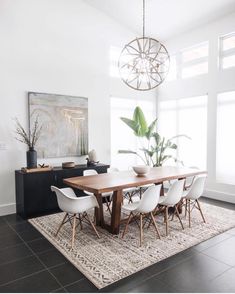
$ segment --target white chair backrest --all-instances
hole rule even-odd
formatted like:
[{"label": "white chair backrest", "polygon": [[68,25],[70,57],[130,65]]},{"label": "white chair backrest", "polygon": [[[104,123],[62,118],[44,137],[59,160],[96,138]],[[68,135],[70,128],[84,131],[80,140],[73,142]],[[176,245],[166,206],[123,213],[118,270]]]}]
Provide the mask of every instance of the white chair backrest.
[{"label": "white chair backrest", "polygon": [[58,204],[59,208],[63,211],[68,212],[70,212],[74,203],[73,199],[74,200],[77,198],[75,193],[74,192],[71,188],[60,189],[54,186],[51,186],[51,190],[56,193]]},{"label": "white chair backrest", "polygon": [[[185,180],[185,185],[186,187],[191,185],[193,182],[196,176],[189,176],[191,177],[187,177]],[[199,168],[196,166],[189,166],[189,168],[198,170]]]},{"label": "white chair backrest", "polygon": [[84,170],[83,172],[83,176],[96,175],[98,174],[96,170],[92,169],[87,169],[89,170]]},{"label": "white chair backrest", "polygon": [[136,210],[139,212],[144,213],[148,213],[153,211],[157,205],[159,201],[160,194],[161,188],[162,185],[160,184],[158,185],[154,185],[148,188],[144,193]]},{"label": "white chair backrest", "polygon": [[173,183],[171,187],[170,187],[168,192],[166,196],[166,200],[163,202],[168,204],[166,205],[173,206],[179,202],[182,196],[184,187],[185,180],[183,179],[181,180],[179,180]]},{"label": "white chair backrest", "polygon": [[98,207],[97,199],[93,196],[91,196],[77,197],[72,188],[64,188],[60,189],[54,186],[51,186],[51,190],[56,193],[59,208],[63,211],[66,212],[74,214],[77,213],[81,213],[93,207]]},{"label": "white chair backrest", "polygon": [[119,172],[119,169],[115,167],[111,167],[107,169],[107,173],[112,173]]},{"label": "white chair backrest", "polygon": [[[84,170],[83,172],[83,176],[87,176],[96,175],[98,174],[96,170],[92,169],[87,169],[89,170]],[[88,195],[94,195],[94,194],[88,191],[83,190],[85,191],[84,192]]]},{"label": "white chair backrest", "polygon": [[206,176],[200,176],[195,179],[186,197],[187,199],[187,197],[191,199],[195,199],[195,200],[202,196],[204,189],[206,178]]}]

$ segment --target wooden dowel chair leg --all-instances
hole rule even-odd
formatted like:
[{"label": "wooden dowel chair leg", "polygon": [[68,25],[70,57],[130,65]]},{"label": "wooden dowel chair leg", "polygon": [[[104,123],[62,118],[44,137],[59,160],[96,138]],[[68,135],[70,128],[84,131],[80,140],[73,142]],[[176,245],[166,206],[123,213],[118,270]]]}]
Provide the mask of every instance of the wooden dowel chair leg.
[{"label": "wooden dowel chair leg", "polygon": [[169,232],[168,224],[169,226],[168,219],[168,206],[166,206],[165,211],[165,215],[166,229],[166,236],[168,236],[168,230]]},{"label": "wooden dowel chair leg", "polygon": [[188,208],[189,222],[189,227],[191,227],[191,207],[190,206],[191,202],[189,198],[188,201]]},{"label": "wooden dowel chair leg", "polygon": [[158,229],[157,225],[152,212],[150,213],[151,217],[151,218],[155,228],[158,235],[159,239],[161,239],[160,233]]},{"label": "wooden dowel chair leg", "polygon": [[141,213],[140,214],[140,246],[142,246],[143,238],[143,217]]},{"label": "wooden dowel chair leg", "polygon": [[79,216],[79,220],[81,231],[83,228],[82,223],[82,219],[80,213]]},{"label": "wooden dowel chair leg", "polygon": [[177,205],[175,207],[175,211],[179,220],[183,230],[184,230],[184,227],[182,222],[180,216]]},{"label": "wooden dowel chair leg", "polygon": [[125,234],[126,234],[128,227],[128,225],[132,217],[132,211],[129,215],[127,222],[125,226],[125,228],[122,235],[122,237],[123,239]]},{"label": "wooden dowel chair leg", "polygon": [[200,212],[204,223],[206,223],[205,217],[204,216],[200,205],[198,200],[197,198],[196,202],[198,206]]},{"label": "wooden dowel chair leg", "polygon": [[111,216],[112,213],[110,207],[110,203],[108,202],[107,197],[105,197],[105,201],[107,206],[107,210],[108,210]]},{"label": "wooden dowel chair leg", "polygon": [[89,222],[96,234],[99,239],[100,237],[100,236],[95,226],[90,219],[87,213],[86,212],[86,216]]},{"label": "wooden dowel chair leg", "polygon": [[74,245],[75,234],[76,228],[76,214],[74,214],[73,218],[73,222],[72,237],[72,243],[71,244],[73,249]]},{"label": "wooden dowel chair leg", "polygon": [[187,207],[188,201],[189,200],[185,199],[185,219],[187,216]]},{"label": "wooden dowel chair leg", "polygon": [[63,225],[65,220],[68,215],[68,213],[66,213],[57,231],[55,235],[56,236],[57,236],[60,230]]}]

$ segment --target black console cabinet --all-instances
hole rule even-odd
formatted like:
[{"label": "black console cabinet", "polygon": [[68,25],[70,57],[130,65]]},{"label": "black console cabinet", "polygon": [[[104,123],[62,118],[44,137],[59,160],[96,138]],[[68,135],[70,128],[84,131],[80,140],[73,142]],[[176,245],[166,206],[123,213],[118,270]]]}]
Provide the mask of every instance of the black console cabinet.
[{"label": "black console cabinet", "polygon": [[[54,213],[60,211],[57,202],[56,195],[51,191],[50,186],[54,185],[60,188],[66,187],[67,186],[63,183],[63,179],[78,176],[82,176],[84,170],[89,169],[95,169],[99,173],[103,173],[107,172],[108,165],[100,164],[95,165],[97,166],[88,167],[85,165],[79,165],[74,168],[69,169],[55,168],[53,170],[49,171],[34,173],[24,173],[19,170],[15,171],[16,193],[16,207],[17,213],[24,218],[28,218]],[[75,190],[76,196],[84,195],[84,192],[79,190]]]}]

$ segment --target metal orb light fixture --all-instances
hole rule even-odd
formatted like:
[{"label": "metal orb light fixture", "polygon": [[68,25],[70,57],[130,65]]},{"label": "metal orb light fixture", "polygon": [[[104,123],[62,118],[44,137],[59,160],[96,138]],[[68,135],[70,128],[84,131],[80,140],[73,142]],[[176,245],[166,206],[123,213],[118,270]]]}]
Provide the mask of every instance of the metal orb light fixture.
[{"label": "metal orb light fixture", "polygon": [[121,78],[125,84],[134,89],[144,91],[150,90],[160,85],[165,79],[168,73],[170,64],[170,59],[169,55],[165,46],[155,39],[147,37],[145,37],[145,0],[143,0],[143,35],[141,38],[137,38],[126,44],[121,53],[118,63],[119,70]]}]

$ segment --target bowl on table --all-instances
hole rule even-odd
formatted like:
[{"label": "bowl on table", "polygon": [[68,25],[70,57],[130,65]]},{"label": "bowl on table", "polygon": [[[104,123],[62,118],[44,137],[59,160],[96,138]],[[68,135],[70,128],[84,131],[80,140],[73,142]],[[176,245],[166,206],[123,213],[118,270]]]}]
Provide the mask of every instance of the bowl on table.
[{"label": "bowl on table", "polygon": [[142,165],[136,165],[138,166],[134,166],[132,167],[135,173],[139,176],[144,176],[149,173],[150,169],[150,166]]}]

